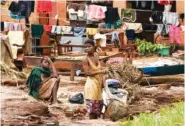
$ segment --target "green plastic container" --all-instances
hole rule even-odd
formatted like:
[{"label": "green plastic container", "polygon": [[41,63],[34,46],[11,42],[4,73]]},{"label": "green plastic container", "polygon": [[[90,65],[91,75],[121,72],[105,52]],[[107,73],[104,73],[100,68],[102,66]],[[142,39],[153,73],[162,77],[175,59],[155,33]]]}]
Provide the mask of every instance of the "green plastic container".
[{"label": "green plastic container", "polygon": [[170,56],[170,48],[168,47],[163,47],[159,50],[159,54],[162,56]]}]

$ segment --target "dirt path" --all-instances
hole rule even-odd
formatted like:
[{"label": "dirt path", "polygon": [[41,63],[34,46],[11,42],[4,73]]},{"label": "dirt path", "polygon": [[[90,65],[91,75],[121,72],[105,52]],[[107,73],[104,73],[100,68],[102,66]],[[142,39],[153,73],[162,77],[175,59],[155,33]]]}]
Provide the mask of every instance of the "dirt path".
[{"label": "dirt path", "polygon": [[[73,111],[80,109],[82,110],[86,108],[84,104],[79,105],[77,104],[71,104],[67,101],[69,96],[78,92],[83,92],[84,84],[86,79],[82,77],[76,77],[74,82],[69,81],[69,77],[61,77],[61,81],[59,90],[58,94],[58,98],[61,103],[57,106],[50,106],[46,103],[38,101],[27,95],[27,90],[23,90],[19,87],[7,86],[2,86],[1,93],[1,99],[2,117],[2,122],[1,122],[3,126],[7,126],[11,125],[22,126],[30,124],[37,126],[46,124],[47,123],[58,123],[64,126],[87,126],[91,125],[102,126],[111,126],[118,125],[118,122],[114,122],[100,119],[98,120],[88,120],[87,114],[80,112],[76,113],[72,116],[66,116],[65,112],[67,109],[71,109]],[[184,87],[172,87],[167,90],[160,89],[157,87],[146,88],[142,87],[143,93],[142,97],[131,104],[129,108],[129,113],[130,117],[138,114],[141,112],[152,112],[157,110],[161,105],[165,105],[173,103],[184,99]]]}]

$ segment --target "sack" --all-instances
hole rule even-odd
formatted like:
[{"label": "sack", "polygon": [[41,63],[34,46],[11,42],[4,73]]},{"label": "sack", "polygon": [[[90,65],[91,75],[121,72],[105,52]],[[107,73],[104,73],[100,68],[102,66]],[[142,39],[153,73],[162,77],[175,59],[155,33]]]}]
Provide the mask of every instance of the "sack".
[{"label": "sack", "polygon": [[126,106],[121,102],[116,100],[112,100],[108,105],[104,115],[105,120],[106,119],[111,119],[113,121],[117,121],[117,120],[125,118],[128,114],[128,107]]},{"label": "sack", "polygon": [[82,104],[84,103],[84,97],[82,93],[79,93],[75,94],[75,95],[70,97],[69,100],[69,102],[73,103]]}]

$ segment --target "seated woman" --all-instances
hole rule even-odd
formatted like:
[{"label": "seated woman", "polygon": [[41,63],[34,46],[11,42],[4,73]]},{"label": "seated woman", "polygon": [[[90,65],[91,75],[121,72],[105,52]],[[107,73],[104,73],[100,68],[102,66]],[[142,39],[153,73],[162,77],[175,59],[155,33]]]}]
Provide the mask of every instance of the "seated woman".
[{"label": "seated woman", "polygon": [[[30,95],[37,99],[46,99],[48,100],[53,104],[57,102],[57,93],[59,85],[60,79],[58,77],[57,72],[53,63],[49,57],[43,57],[41,60],[41,66],[39,67],[35,67],[31,72],[26,83],[28,85],[29,91],[29,95]],[[50,69],[51,66],[52,72]]]},{"label": "seated woman", "polygon": [[86,80],[84,96],[86,101],[87,110],[89,114],[89,118],[92,119],[98,119],[96,118],[100,117],[102,108],[103,106],[102,92],[103,82],[103,77],[106,72],[106,69],[102,68],[100,62],[98,55],[95,51],[95,45],[93,40],[90,39],[85,42],[85,47],[86,45],[85,51],[87,52],[87,56],[84,58],[83,63],[83,67],[84,71],[87,76],[87,80]]}]

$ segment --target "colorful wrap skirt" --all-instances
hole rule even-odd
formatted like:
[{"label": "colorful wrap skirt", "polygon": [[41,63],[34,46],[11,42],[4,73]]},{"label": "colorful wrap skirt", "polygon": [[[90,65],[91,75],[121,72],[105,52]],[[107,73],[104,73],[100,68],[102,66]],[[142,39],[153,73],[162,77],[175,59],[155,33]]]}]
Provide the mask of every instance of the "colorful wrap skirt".
[{"label": "colorful wrap skirt", "polygon": [[99,117],[100,117],[103,106],[103,100],[92,100],[86,99],[86,103],[87,111],[89,114],[95,114]]}]

